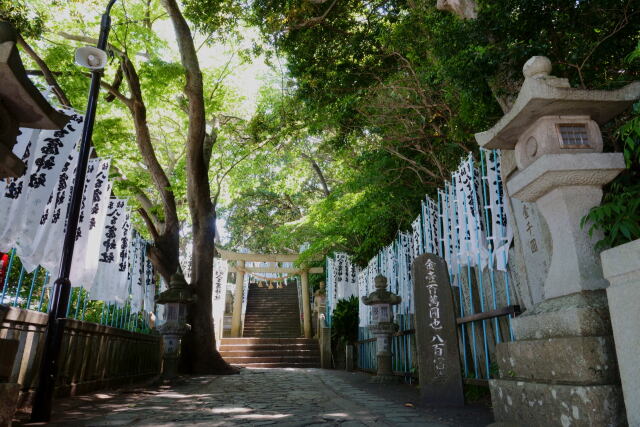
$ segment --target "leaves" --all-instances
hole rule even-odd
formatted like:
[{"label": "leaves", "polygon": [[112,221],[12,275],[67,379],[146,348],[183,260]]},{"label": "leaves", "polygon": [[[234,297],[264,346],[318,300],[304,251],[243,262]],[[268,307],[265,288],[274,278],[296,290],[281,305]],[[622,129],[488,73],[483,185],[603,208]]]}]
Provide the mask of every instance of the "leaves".
[{"label": "leaves", "polygon": [[359,301],[357,296],[352,296],[347,299],[338,300],[333,312],[332,317],[331,331],[333,340],[337,341],[341,344],[353,344],[358,338],[358,332],[359,318],[358,314],[359,310]]},{"label": "leaves", "polygon": [[623,152],[627,169],[605,188],[605,194],[601,205],[593,208],[581,221],[581,227],[587,227],[591,236],[597,229],[605,235],[597,244],[597,248],[602,249],[616,246],[640,238],[640,102],[634,105],[634,116],[620,127],[616,134],[623,143]]}]

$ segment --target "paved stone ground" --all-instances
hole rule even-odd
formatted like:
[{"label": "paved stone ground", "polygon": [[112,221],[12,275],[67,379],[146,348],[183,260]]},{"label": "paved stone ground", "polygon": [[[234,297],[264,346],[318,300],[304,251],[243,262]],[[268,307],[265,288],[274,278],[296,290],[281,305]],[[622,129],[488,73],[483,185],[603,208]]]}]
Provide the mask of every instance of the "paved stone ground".
[{"label": "paved stone ground", "polygon": [[88,395],[56,400],[51,425],[66,426],[228,426],[241,425],[260,426],[264,425],[293,426],[338,425],[345,427],[362,426],[484,426],[492,422],[490,409],[478,405],[457,409],[443,409],[421,408],[416,403],[418,390],[408,385],[385,385],[369,384],[367,374],[315,369],[280,368],[276,369],[243,369],[240,375],[188,377],[167,385]]}]

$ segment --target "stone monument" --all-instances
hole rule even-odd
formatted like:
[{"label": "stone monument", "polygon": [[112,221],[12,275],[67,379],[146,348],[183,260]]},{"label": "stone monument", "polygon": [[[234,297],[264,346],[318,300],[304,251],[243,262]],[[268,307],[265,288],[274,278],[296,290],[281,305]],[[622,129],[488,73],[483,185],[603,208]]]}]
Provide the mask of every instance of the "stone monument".
[{"label": "stone monument", "polygon": [[604,275],[611,285],[607,288],[607,295],[618,363],[626,408],[627,420],[630,426],[640,426],[640,310],[638,306],[640,302],[640,239],[603,251],[601,255]]},{"label": "stone monument", "polygon": [[424,404],[430,406],[464,406],[464,398],[454,303],[446,263],[443,259],[433,254],[422,254],[412,262],[412,270],[415,304],[415,332],[418,356],[420,395]]},{"label": "stone monument", "polygon": [[56,111],[41,94],[27,76],[16,45],[17,35],[15,30],[9,23],[0,21],[0,83],[0,137],[0,178],[17,178],[25,173],[25,165],[12,151],[21,127],[56,130],[63,128],[67,122],[69,118],[63,114]]},{"label": "stone monument", "polygon": [[374,280],[376,290],[367,296],[362,296],[362,302],[366,305],[371,306],[372,323],[369,329],[376,338],[377,375],[372,378],[372,382],[381,383],[392,383],[399,382],[400,378],[393,374],[392,365],[391,340],[393,334],[398,330],[398,326],[393,321],[392,306],[401,303],[401,297],[386,290],[387,286],[387,278],[381,275],[377,275]]},{"label": "stone monument", "polygon": [[165,312],[165,321],[159,329],[163,339],[163,371],[162,376],[168,379],[177,376],[178,365],[181,351],[181,341],[183,336],[190,331],[190,325],[186,323],[188,310],[188,305],[196,301],[196,297],[193,293],[180,270],[172,275],[167,289],[156,297],[156,303],[166,305]]},{"label": "stone monument", "polygon": [[532,57],[523,67],[525,79],[513,108],[491,129],[475,135],[481,147],[514,150],[518,171],[511,176],[506,184],[508,194],[513,198],[536,204],[548,225],[552,236],[552,257],[543,290],[543,300],[511,322],[517,341],[497,345],[496,357],[501,377],[490,381],[494,412],[497,421],[543,425],[624,425],[624,410],[605,290],[607,285],[594,244],[601,237],[596,233],[592,236],[580,224],[581,220],[602,198],[602,187],[613,179],[625,167],[622,153],[602,153],[602,139],[599,127],[621,113],[640,97],[640,82],[634,83],[615,91],[594,91],[571,88],[566,79],[551,76],[551,62],[545,57]]}]

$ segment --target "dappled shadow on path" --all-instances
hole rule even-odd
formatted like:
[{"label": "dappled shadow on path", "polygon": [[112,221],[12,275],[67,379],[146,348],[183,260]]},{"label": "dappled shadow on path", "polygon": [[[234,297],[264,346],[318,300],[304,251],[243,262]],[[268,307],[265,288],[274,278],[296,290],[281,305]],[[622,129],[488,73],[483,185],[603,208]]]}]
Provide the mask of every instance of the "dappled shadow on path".
[{"label": "dappled shadow on path", "polygon": [[[404,395],[389,390],[388,395],[369,389],[366,375],[343,373],[318,369],[289,368],[257,369],[246,368],[237,376],[202,376],[182,377],[170,383],[56,400],[52,422],[47,425],[72,426],[159,426],[187,425],[218,426],[251,425],[303,426],[316,425],[342,425],[347,426],[370,425],[485,425],[492,420],[488,410],[471,412],[465,417],[465,409],[454,412],[425,412],[413,405],[405,406],[403,401],[416,395],[411,386],[398,386],[408,394]],[[38,425],[26,423],[17,425]]]}]

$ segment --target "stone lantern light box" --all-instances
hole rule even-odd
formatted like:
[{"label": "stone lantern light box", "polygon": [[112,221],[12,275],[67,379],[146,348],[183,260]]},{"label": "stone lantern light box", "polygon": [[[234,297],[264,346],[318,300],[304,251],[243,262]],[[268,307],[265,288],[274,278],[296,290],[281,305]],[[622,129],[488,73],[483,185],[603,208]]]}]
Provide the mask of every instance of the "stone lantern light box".
[{"label": "stone lantern light box", "polygon": [[385,322],[392,322],[391,315],[390,304],[381,303],[383,304],[371,305],[371,316],[372,316],[371,320],[373,324]]}]

